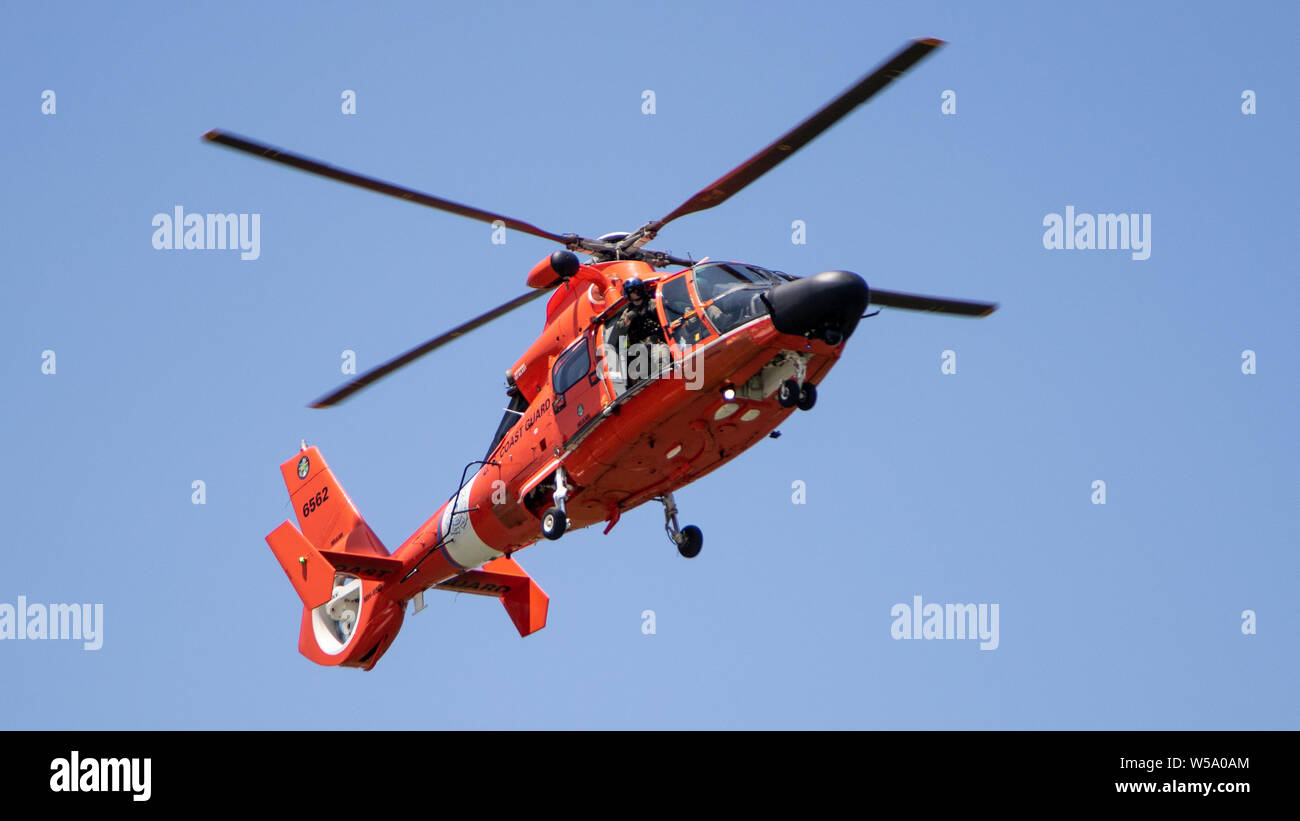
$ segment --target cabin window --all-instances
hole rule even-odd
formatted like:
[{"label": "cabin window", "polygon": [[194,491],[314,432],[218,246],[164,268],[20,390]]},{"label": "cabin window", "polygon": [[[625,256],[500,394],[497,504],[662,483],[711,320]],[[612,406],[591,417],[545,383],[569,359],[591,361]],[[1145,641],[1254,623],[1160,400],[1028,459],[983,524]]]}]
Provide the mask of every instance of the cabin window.
[{"label": "cabin window", "polygon": [[562,355],[557,362],[553,371],[553,385],[554,393],[558,396],[564,393],[588,375],[591,370],[591,361],[588,341],[585,336],[579,344]]}]

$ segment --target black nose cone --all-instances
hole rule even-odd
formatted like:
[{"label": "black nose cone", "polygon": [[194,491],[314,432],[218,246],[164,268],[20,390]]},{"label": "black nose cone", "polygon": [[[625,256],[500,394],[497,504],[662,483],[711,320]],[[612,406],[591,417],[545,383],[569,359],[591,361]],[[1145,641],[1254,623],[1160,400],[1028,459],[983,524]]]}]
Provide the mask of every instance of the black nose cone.
[{"label": "black nose cone", "polygon": [[849,338],[870,301],[867,283],[859,275],[846,271],[827,271],[813,276],[778,285],[769,290],[765,296],[775,327],[783,333],[816,337],[834,344]]}]

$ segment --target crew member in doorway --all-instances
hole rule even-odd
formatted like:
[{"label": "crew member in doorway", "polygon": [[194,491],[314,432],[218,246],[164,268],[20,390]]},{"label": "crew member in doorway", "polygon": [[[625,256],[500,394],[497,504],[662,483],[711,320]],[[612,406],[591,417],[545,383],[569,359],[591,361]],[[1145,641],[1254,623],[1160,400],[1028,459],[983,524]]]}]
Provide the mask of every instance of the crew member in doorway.
[{"label": "crew member in doorway", "polygon": [[662,358],[667,359],[667,348],[655,305],[648,288],[642,280],[634,277],[624,282],[622,291],[629,302],[615,323],[621,337],[626,338],[626,385],[630,387],[655,373],[655,353],[660,353]]}]

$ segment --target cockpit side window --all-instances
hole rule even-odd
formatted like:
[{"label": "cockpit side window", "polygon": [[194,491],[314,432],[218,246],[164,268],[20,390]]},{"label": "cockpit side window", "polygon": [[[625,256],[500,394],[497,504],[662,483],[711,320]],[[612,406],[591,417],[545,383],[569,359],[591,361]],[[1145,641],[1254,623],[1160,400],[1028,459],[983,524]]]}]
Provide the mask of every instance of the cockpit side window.
[{"label": "cockpit side window", "polygon": [[661,300],[666,321],[670,325],[675,323],[688,313],[692,312],[694,307],[688,292],[685,274],[674,278],[663,284],[660,290]]},{"label": "cockpit side window", "polygon": [[711,332],[699,317],[687,287],[687,274],[682,274],[664,283],[661,287],[661,300],[667,325],[667,336],[680,348],[687,347],[700,343],[710,336]]}]

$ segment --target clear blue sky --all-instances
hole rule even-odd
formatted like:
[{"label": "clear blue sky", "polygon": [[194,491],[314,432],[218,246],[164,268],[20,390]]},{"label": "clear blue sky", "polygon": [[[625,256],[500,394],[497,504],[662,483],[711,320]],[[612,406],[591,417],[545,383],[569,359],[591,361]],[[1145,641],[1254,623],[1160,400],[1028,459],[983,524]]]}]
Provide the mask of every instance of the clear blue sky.
[{"label": "clear blue sky", "polygon": [[[4,300],[0,332],[1,602],[102,602],[105,644],[93,653],[70,641],[0,641],[0,728],[1300,728],[1297,379],[1296,150],[1297,11],[1289,4],[827,4],[644,4],[312,4],[4,4],[1,31]],[[301,174],[200,142],[214,126],[564,232],[624,231],[667,211],[821,105],[914,36],[951,42],[882,95],[723,207],[673,224],[654,245],[678,253],[746,260],[798,274],[847,267],[879,287],[1000,301],[998,314],[976,321],[890,311],[863,323],[809,415],[677,496],[684,518],[705,530],[702,556],[684,561],[666,540],[657,506],[630,513],[609,536],[583,530],[518,554],[552,598],[547,629],[521,640],[495,601],[433,592],[374,672],[317,668],[296,653],[299,603],[262,538],[291,513],[277,467],[304,439],[320,448],[377,533],[394,548],[453,490],[464,462],[480,457],[500,417],[503,372],[541,330],[541,305],[519,312],[328,412],[304,404],[340,382],[343,349],[365,368],[523,291],[526,271],[553,247],[521,234],[493,246],[489,227]],[[261,253],[153,250],[151,218],[179,204],[189,211],[261,214]],[[892,640],[890,608],[918,594],[928,603],[998,603],[1000,643]],[[1042,219],[1070,205],[1085,213],[1151,213],[1152,252],[1044,250]],[[941,351],[956,351],[958,373],[940,374]],[[357,115],[340,113],[342,90],[357,92]],[[807,223],[807,245],[791,244],[792,221]],[[56,91],[56,114],[41,115],[42,90]],[[1256,611],[1257,634],[1242,635],[1242,610]],[[957,92],[956,116],[940,113],[945,89]],[[1258,373],[1242,374],[1242,350],[1256,351]],[[206,482],[206,505],[191,504],[192,481]],[[1257,114],[1242,114],[1242,90],[1255,91]],[[645,609],[656,611],[656,635],[641,633]],[[640,112],[645,89],[656,92],[656,114]],[[794,481],[806,482],[807,504],[791,503]],[[56,352],[56,374],[41,373],[45,349]],[[1097,479],[1106,481],[1106,505],[1090,502]]]}]

